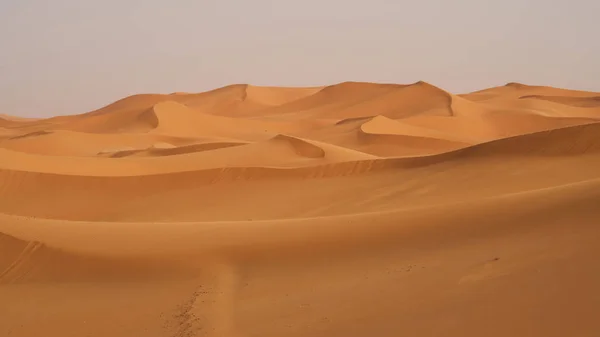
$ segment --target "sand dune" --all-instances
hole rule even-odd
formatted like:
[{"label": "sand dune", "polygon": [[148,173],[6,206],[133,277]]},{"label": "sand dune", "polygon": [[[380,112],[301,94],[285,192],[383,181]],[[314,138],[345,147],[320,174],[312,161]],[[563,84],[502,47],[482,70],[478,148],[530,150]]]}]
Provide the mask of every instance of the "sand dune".
[{"label": "sand dune", "polygon": [[498,98],[510,98],[512,99],[524,96],[533,95],[543,95],[565,97],[590,97],[597,96],[597,93],[584,91],[535,85],[528,85],[520,83],[512,82],[503,86],[485,89],[467,94],[459,95],[462,97],[472,100],[486,100]]},{"label": "sand dune", "polygon": [[358,132],[358,136],[359,140],[371,147],[380,146],[380,147],[393,145],[406,147],[417,148],[416,154],[425,154],[428,150],[436,152],[445,152],[454,149],[468,146],[470,144],[453,139],[453,135],[447,134],[430,129],[426,129],[404,124],[394,121],[382,116],[377,116],[360,125]]},{"label": "sand dune", "polygon": [[461,137],[463,141],[472,142],[480,142],[544,130],[598,122],[598,115],[600,110],[572,108],[570,107],[562,109],[554,104],[550,106],[544,103],[527,101],[518,98],[514,99],[496,99],[495,103],[485,102],[474,102],[455,95],[453,102],[454,117],[450,118],[443,116],[428,116],[418,115],[403,119],[403,123],[444,132],[445,133],[453,133]]},{"label": "sand dune", "polygon": [[525,98],[544,100],[572,106],[576,107],[591,108],[595,108],[600,106],[600,96],[584,97],[555,96],[533,95],[529,95],[527,96],[521,96],[520,99],[527,99]]},{"label": "sand dune", "polygon": [[143,149],[136,149],[116,151],[111,151],[109,152],[105,151],[100,153],[113,158],[117,158],[131,156],[166,156],[190,153],[214,150],[224,148],[248,144],[241,142],[206,142],[208,143],[203,143],[181,146],[174,146],[168,143],[163,143],[153,144],[151,147]]},{"label": "sand dune", "polygon": [[310,95],[322,89],[318,87],[312,88],[294,88],[272,87],[262,87],[243,84],[239,84],[221,88],[204,93],[181,96],[176,101],[200,111],[211,114],[235,117],[248,117],[270,107],[280,105],[294,101]]},{"label": "sand dune", "polygon": [[131,134],[127,133],[115,134],[104,134],[86,133],[62,130],[54,130],[52,131],[39,131],[10,136],[0,140],[0,148],[21,152],[57,156],[95,156],[99,153],[106,152],[111,152],[117,149],[129,148],[136,149],[144,149],[149,148],[156,144],[164,143],[176,146],[184,146],[210,140],[210,138],[194,138],[164,135],[142,134]]},{"label": "sand dune", "polygon": [[597,93],[514,83],[458,96],[423,81],[407,85],[346,82],[323,87],[287,88],[234,85],[201,93],[144,94],[131,96],[85,114],[41,119],[23,119],[0,115],[0,336],[329,336],[594,336],[600,328],[595,317],[600,309],[600,270],[594,267],[599,256],[600,232],[600,106]]},{"label": "sand dune", "polygon": [[470,145],[468,141],[457,135],[411,125],[382,116],[343,119],[330,126],[308,131],[301,134],[305,137],[354,149],[363,152],[383,157],[390,157],[431,154],[448,151]]},{"label": "sand dune", "polygon": [[584,155],[596,153],[600,150],[600,139],[598,135],[600,132],[600,123],[588,124],[549,130],[493,141],[486,144],[481,144],[464,150],[464,152],[477,152],[487,155],[492,154],[496,155],[499,153],[535,155],[554,155],[561,156]]},{"label": "sand dune", "polygon": [[284,130],[294,130],[302,125],[295,126],[288,123],[249,120],[232,118],[212,115],[193,110],[183,104],[171,101],[166,101],[155,105],[140,117],[148,121],[154,126],[151,132],[166,135],[183,135],[201,137],[213,136],[214,137],[225,137],[252,140],[263,139]]},{"label": "sand dune", "polygon": [[419,82],[409,85],[346,82],[326,87],[310,96],[262,111],[262,116],[278,116],[285,115],[285,119],[327,119],[338,120],[379,115],[391,118],[399,118],[418,114],[451,115],[451,94],[425,82]]}]

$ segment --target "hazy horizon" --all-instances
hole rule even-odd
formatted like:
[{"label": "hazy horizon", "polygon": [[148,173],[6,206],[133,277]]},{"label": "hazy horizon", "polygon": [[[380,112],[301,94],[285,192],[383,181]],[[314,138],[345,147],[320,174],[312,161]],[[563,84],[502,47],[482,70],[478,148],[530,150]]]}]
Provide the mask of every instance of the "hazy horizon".
[{"label": "hazy horizon", "polygon": [[81,113],[93,110],[129,95],[143,93],[201,92],[236,83],[276,86],[317,86],[349,81],[362,81],[386,83],[412,83],[423,80],[454,93],[464,93],[512,82],[593,91],[600,91],[600,41],[594,36],[600,27],[595,17],[600,9],[600,3],[592,1],[561,1],[550,3],[537,0],[484,3],[473,0],[451,2],[439,0],[411,4],[381,0],[366,2],[334,0],[293,2],[287,1],[204,1],[180,0],[169,4],[157,0],[137,1],[109,1],[88,3],[69,0],[59,0],[52,2],[7,0],[0,3],[0,114],[34,117]]}]

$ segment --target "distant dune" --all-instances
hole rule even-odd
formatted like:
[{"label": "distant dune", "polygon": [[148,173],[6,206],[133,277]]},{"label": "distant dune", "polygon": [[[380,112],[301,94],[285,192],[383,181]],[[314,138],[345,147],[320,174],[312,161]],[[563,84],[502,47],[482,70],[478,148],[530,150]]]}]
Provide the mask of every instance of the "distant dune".
[{"label": "distant dune", "polygon": [[[525,96],[521,96],[520,99],[536,99],[549,101],[558,103],[575,107],[590,108],[596,108],[600,106],[600,96],[584,97],[555,96],[533,95],[529,95]],[[597,113],[595,110],[590,113]]]},{"label": "distant dune", "polygon": [[454,94],[422,81],[410,84],[346,82],[321,87],[289,88],[237,84],[201,93],[142,94],[127,97],[90,112],[32,120],[0,114],[0,336],[96,336],[101,337],[284,336],[528,336],[532,337],[595,336],[600,329],[596,315],[600,310],[600,269],[596,267],[600,252],[600,93],[514,83],[465,94]]}]

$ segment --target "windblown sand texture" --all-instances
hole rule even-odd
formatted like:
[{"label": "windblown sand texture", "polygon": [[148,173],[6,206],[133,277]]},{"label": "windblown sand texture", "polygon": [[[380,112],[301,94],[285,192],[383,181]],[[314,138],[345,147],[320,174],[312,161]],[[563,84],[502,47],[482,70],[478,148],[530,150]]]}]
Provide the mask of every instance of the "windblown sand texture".
[{"label": "windblown sand texture", "polygon": [[174,337],[215,336],[250,337],[468,336],[591,337],[600,333],[600,94],[514,83],[458,96],[424,82],[404,85],[347,82],[319,88],[283,88],[234,85],[203,93],[146,94],[128,97],[89,113],[32,120],[0,115],[0,337]]}]

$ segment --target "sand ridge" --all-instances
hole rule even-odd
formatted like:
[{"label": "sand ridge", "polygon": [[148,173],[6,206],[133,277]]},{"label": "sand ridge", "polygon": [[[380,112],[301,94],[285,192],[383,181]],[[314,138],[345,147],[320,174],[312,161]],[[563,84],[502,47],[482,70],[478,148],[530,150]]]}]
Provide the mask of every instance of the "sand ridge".
[{"label": "sand ridge", "polygon": [[142,94],[130,96],[90,112],[32,120],[0,115],[0,336],[179,336],[460,336],[594,336],[599,328],[595,315],[600,309],[598,258],[600,208],[600,93],[512,83],[467,94],[454,94],[422,81],[410,84],[347,82],[318,87],[290,88],[236,84],[201,93]]}]

